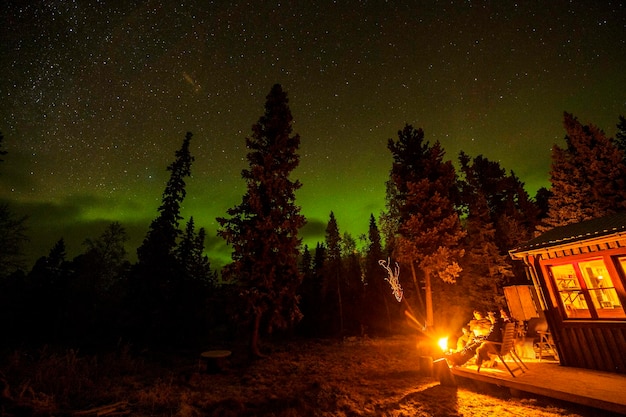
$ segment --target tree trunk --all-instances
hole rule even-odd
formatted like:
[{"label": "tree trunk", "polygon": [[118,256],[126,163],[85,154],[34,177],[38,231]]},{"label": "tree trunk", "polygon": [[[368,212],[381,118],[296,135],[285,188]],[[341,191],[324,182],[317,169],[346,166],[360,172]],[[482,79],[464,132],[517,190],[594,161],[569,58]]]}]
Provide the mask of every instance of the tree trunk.
[{"label": "tree trunk", "polygon": [[411,261],[410,264],[412,276],[416,292],[417,301],[418,305],[417,304],[417,309],[420,313],[420,320],[423,319],[424,303],[421,292],[422,290],[417,278],[414,263],[415,262]]},{"label": "tree trunk", "polygon": [[342,337],[344,332],[344,323],[343,310],[342,299],[341,288],[340,279],[338,274],[336,278],[337,284],[338,306],[340,323],[339,336]]},{"label": "tree trunk", "polygon": [[426,309],[426,319],[425,324],[426,328],[431,328],[434,324],[434,319],[432,298],[431,277],[430,270],[424,268],[425,282],[425,287]]},{"label": "tree trunk", "polygon": [[250,343],[250,347],[252,355],[256,357],[260,357],[264,356],[260,353],[259,347],[259,343],[260,325],[262,315],[260,311],[255,313],[252,332]]}]

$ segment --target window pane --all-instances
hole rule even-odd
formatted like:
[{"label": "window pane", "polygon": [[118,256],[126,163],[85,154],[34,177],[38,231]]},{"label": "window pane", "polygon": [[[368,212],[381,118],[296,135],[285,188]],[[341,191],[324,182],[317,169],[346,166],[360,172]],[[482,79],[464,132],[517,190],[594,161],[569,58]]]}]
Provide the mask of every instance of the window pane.
[{"label": "window pane", "polygon": [[579,265],[581,271],[591,299],[596,310],[599,318],[613,318],[626,317],[624,310],[616,291],[611,277],[608,272],[603,259],[599,259],[585,262],[580,262]]},{"label": "window pane", "polygon": [[550,268],[555,282],[559,292],[560,298],[566,314],[568,318],[590,318],[591,314],[586,303],[582,289],[573,264],[564,264],[566,265],[551,266]]}]

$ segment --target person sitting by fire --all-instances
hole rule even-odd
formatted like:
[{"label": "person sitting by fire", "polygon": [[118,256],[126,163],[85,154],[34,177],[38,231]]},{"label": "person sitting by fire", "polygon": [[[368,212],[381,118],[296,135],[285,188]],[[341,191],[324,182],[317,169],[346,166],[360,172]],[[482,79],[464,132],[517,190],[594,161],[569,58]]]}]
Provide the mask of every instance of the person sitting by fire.
[{"label": "person sitting by fire", "polygon": [[488,316],[491,323],[489,332],[485,337],[476,350],[476,364],[479,370],[484,363],[486,367],[494,367],[497,363],[493,357],[489,354],[496,353],[497,345],[493,344],[502,342],[505,322],[501,315],[500,311],[497,311],[488,313]]},{"label": "person sitting by fire", "polygon": [[481,344],[483,339],[489,334],[489,330],[491,326],[491,321],[484,317],[483,313],[477,310],[474,310],[473,315],[473,319],[470,320],[467,325],[462,328],[463,333],[464,334],[457,339],[457,350],[446,353],[446,357],[453,365],[458,366],[462,365],[475,356],[476,350]]},{"label": "person sitting by fire", "polygon": [[485,317],[483,313],[477,310],[474,310],[473,315],[474,318],[468,323],[470,330],[473,334],[476,339],[484,338],[489,334],[492,324],[491,320],[489,318]]}]

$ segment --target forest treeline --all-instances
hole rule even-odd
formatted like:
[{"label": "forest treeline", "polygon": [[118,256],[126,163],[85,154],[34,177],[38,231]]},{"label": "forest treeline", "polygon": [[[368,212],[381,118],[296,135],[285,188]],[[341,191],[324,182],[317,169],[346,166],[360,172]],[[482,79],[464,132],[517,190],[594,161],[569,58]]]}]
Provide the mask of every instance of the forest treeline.
[{"label": "forest treeline", "polygon": [[[179,211],[186,196],[186,180],[193,170],[192,134],[188,132],[168,169],[170,177],[164,189],[160,205],[132,264],[127,258],[125,228],[114,221],[99,236],[85,239],[83,253],[68,260],[62,238],[28,270],[21,262],[22,249],[28,240],[27,219],[12,211],[9,204],[0,205],[0,291],[1,343],[7,347],[52,344],[98,349],[122,343],[168,347],[201,347],[246,343],[254,355],[262,354],[262,339],[269,335],[313,337],[378,336],[402,331],[410,324],[421,329],[462,325],[473,308],[488,310],[506,307],[503,286],[529,283],[522,265],[509,259],[508,250],[551,228],[626,210],[626,119],[619,115],[616,138],[609,138],[598,126],[581,124],[574,115],[564,112],[565,146],[552,146],[551,189],[542,188],[531,198],[519,177],[482,155],[471,156],[461,151],[453,163],[439,142],[429,143],[423,130],[407,124],[386,145],[392,157],[383,212],[370,215],[367,235],[355,237],[342,229],[330,207],[325,239],[312,248],[302,244],[299,232],[306,222],[295,197],[302,184],[291,176],[299,161],[300,136],[292,131],[292,117],[286,92],[276,83],[266,98],[265,111],[246,140],[248,167],[241,172],[247,188],[239,204],[218,218],[218,233],[232,249],[232,261],[220,271],[213,270],[204,246],[207,230],[196,227],[193,217],[184,220]],[[2,148],[3,139],[0,135],[0,157],[10,157]]]}]

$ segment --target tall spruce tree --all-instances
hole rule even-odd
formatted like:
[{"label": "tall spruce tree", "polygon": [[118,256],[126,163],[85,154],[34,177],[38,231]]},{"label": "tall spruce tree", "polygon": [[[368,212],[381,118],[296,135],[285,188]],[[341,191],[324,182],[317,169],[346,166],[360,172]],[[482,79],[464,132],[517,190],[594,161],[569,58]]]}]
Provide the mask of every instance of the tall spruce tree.
[{"label": "tall spruce tree", "polygon": [[304,245],[300,262],[300,269],[302,276],[302,282],[299,291],[300,301],[299,306],[303,316],[298,326],[300,331],[306,336],[311,336],[314,334],[316,325],[316,318],[319,317],[319,308],[321,303],[320,296],[321,294],[319,282],[315,273],[313,262],[313,257],[307,245]]},{"label": "tall spruce tree", "polygon": [[159,216],[151,224],[146,237],[137,251],[139,265],[152,266],[159,271],[165,266],[168,271],[173,267],[175,259],[174,252],[177,245],[177,240],[181,234],[179,223],[182,218],[180,213],[182,204],[186,196],[186,188],[185,178],[191,176],[191,166],[194,160],[189,148],[192,134],[188,131],[181,147],[175,154],[175,161],[166,168],[171,173],[162,197],[162,205],[158,208]]},{"label": "tall spruce tree", "polygon": [[341,245],[343,272],[341,280],[343,298],[344,324],[344,334],[357,335],[361,335],[364,333],[363,320],[364,316],[363,311],[363,301],[364,289],[361,253],[357,248],[356,239],[351,236],[348,232],[344,232],[341,241]]},{"label": "tall spruce tree", "polygon": [[[398,140],[388,139],[388,149],[392,152],[393,162],[387,194],[387,211],[399,219],[394,256],[411,267],[417,266],[423,272],[425,287],[425,327],[433,326],[434,320],[431,278],[438,277],[445,282],[453,283],[460,272],[460,268],[457,261],[464,254],[459,244],[465,234],[461,226],[455,203],[457,199],[456,173],[451,162],[443,160],[444,152],[439,142],[430,145],[424,138],[424,131],[407,124],[404,129],[398,132]],[[419,294],[420,288],[413,273],[416,290]]]},{"label": "tall spruce tree", "polygon": [[194,220],[191,216],[188,221],[184,232],[175,252],[178,263],[187,280],[194,281],[198,284],[211,288],[215,286],[217,281],[217,272],[212,270],[208,257],[204,254],[206,233],[205,228],[200,228],[196,233]]},{"label": "tall spruce tree", "polygon": [[[485,159],[481,157],[475,158],[470,165],[470,158],[462,151],[459,157],[462,174],[462,178],[459,182],[463,201],[467,216],[465,224],[467,234],[464,240],[465,254],[461,262],[463,269],[463,274],[460,284],[463,288],[470,304],[465,307],[488,311],[496,309],[503,304],[502,284],[513,275],[510,266],[506,261],[507,256],[501,254],[496,244],[496,230],[493,220],[493,211],[490,207],[485,193],[494,191],[493,187],[486,186],[481,170],[485,165]],[[497,175],[490,176],[494,183],[504,183],[504,170],[498,170],[499,165],[495,162],[492,166],[492,172]]]},{"label": "tall spruce tree", "polygon": [[91,278],[96,289],[101,295],[110,290],[117,282],[123,278],[128,265],[126,258],[127,253],[125,248],[125,244],[128,239],[126,231],[122,225],[118,222],[113,222],[106,227],[102,234],[96,239],[86,239],[83,243],[87,248],[86,256],[87,260],[87,266],[90,270]]},{"label": "tall spruce tree", "polygon": [[370,333],[379,335],[391,332],[391,311],[389,303],[392,296],[388,285],[385,281],[385,274],[379,265],[379,261],[386,258],[383,251],[381,235],[377,225],[375,217],[371,213],[370,218],[367,239],[368,244],[367,247],[365,263],[365,305],[367,306],[364,310],[366,324]]},{"label": "tall spruce tree", "polygon": [[[13,271],[22,267],[23,263],[22,252],[24,244],[28,241],[26,234],[26,217],[19,217],[14,214],[6,203],[0,203],[0,279],[7,277]],[[2,150],[4,138],[0,131],[0,156],[7,155],[8,151]],[[1,158],[0,162],[5,162]]]},{"label": "tall spruce tree", "polygon": [[563,148],[555,144],[552,149],[552,165],[550,176],[552,194],[549,200],[549,208],[547,216],[537,228],[541,232],[560,226],[600,217],[626,209],[626,166],[624,162],[624,154],[595,124],[583,125],[572,114],[564,113],[564,122],[566,147]]},{"label": "tall spruce tree", "polygon": [[618,148],[624,155],[624,163],[626,163],[626,118],[622,115],[619,116],[619,121],[617,125],[617,130],[615,138],[613,141]]},{"label": "tall spruce tree", "polygon": [[190,152],[191,133],[187,132],[180,149],[175,152],[175,161],[167,167],[170,176],[162,196],[162,203],[158,210],[159,214],[151,223],[143,243],[137,250],[138,260],[133,276],[130,308],[134,310],[133,318],[138,321],[134,325],[145,333],[145,337],[159,343],[169,343],[177,338],[174,333],[178,332],[180,317],[176,314],[182,301],[180,272],[181,268],[176,255],[178,240],[182,233],[179,225],[181,218],[181,206],[186,196],[186,187],[185,178],[191,176],[191,166],[194,159]]},{"label": "tall spruce tree", "polygon": [[325,240],[326,254],[323,273],[323,287],[325,318],[325,322],[329,324],[336,324],[336,326],[330,326],[329,329],[334,336],[342,335],[344,330],[344,319],[343,298],[342,289],[343,265],[341,259],[341,245],[342,241],[337,221],[333,212],[331,210],[325,233]]},{"label": "tall spruce tree", "polygon": [[218,233],[233,249],[232,257],[233,262],[224,268],[224,277],[234,279],[243,289],[248,315],[252,320],[251,350],[254,355],[261,355],[259,344],[262,320],[268,332],[275,328],[287,328],[301,318],[296,292],[301,282],[301,275],[298,269],[298,257],[301,240],[297,234],[306,221],[295,201],[295,191],[301,187],[301,182],[290,180],[290,175],[299,163],[298,149],[300,144],[299,134],[292,135],[292,118],[287,96],[280,85],[276,84],[272,87],[265,104],[265,113],[253,127],[252,137],[247,139],[249,169],[242,170],[242,176],[246,182],[247,190],[240,205],[226,211],[231,218],[217,218],[221,227]]}]

